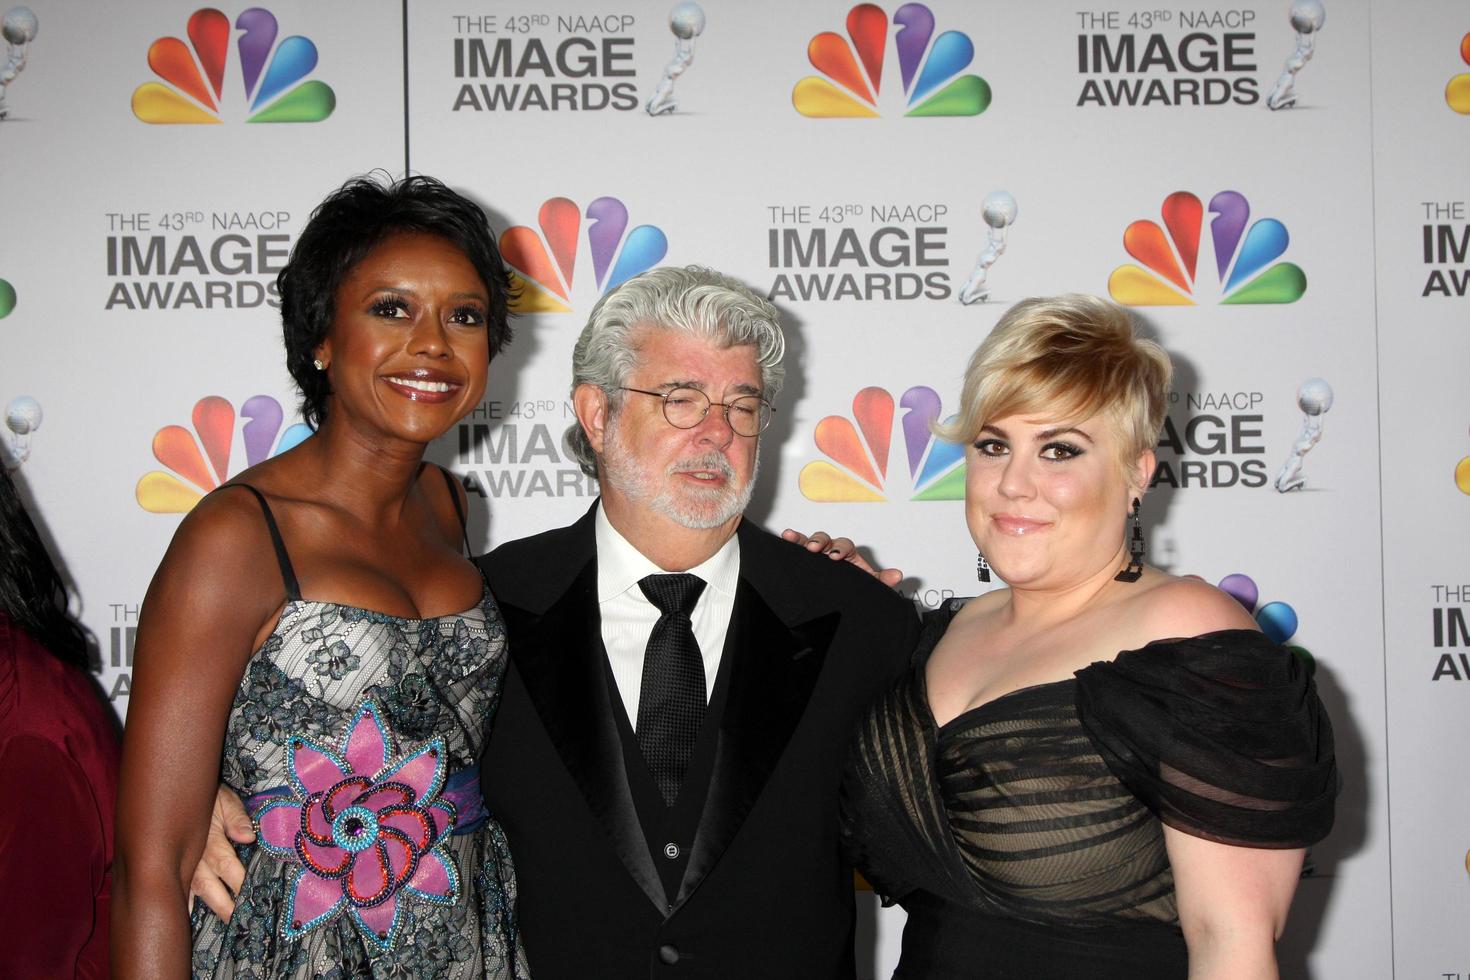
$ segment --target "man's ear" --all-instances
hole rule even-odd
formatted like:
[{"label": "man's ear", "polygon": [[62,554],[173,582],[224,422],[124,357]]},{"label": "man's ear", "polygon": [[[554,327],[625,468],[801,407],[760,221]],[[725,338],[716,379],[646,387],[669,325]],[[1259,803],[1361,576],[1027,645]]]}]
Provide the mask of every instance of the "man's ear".
[{"label": "man's ear", "polygon": [[1150,448],[1141,453],[1129,471],[1128,476],[1131,492],[1130,497],[1142,497],[1150,487],[1157,464],[1156,452]]},{"label": "man's ear", "polygon": [[604,450],[605,432],[610,412],[607,394],[599,386],[589,383],[581,383],[574,389],[572,397],[574,411],[580,425],[593,451],[600,456]]}]

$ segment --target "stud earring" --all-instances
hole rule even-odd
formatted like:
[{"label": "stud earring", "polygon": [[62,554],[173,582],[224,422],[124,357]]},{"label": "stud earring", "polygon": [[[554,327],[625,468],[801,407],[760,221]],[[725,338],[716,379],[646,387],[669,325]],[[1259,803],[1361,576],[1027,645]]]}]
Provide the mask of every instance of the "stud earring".
[{"label": "stud earring", "polygon": [[1140,580],[1143,570],[1142,562],[1145,552],[1145,544],[1142,532],[1140,515],[1141,501],[1136,497],[1132,504],[1132,529],[1130,539],[1130,560],[1127,566],[1115,575],[1114,581],[1132,583]]},{"label": "stud earring", "polygon": [[991,569],[983,554],[984,553],[977,554],[977,577],[979,582],[986,583],[991,582]]},{"label": "stud earring", "polygon": [[321,371],[325,370],[326,366],[324,362],[318,358],[313,360],[313,364],[316,370]]}]

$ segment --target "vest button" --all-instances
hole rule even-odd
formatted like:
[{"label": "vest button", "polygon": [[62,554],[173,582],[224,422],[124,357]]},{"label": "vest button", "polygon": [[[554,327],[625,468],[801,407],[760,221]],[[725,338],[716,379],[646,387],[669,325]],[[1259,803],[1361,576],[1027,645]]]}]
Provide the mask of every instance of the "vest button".
[{"label": "vest button", "polygon": [[661,962],[668,965],[674,965],[679,961],[680,955],[679,951],[676,946],[669,944],[663,944],[658,951],[658,956]]},{"label": "vest button", "polygon": [[677,859],[680,853],[680,849],[676,843],[670,842],[664,845],[663,849],[663,853],[666,858],[672,860]]}]

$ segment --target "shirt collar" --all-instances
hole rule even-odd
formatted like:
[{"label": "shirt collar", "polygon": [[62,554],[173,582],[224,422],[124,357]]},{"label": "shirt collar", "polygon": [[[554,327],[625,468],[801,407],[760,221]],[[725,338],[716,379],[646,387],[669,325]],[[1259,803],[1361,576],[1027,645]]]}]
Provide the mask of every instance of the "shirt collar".
[{"label": "shirt collar", "polygon": [[[644,555],[614,528],[599,504],[595,517],[595,536],[598,566],[598,602],[603,603],[635,587],[642,578],[655,574],[668,574]],[[706,561],[687,571],[704,580],[708,586],[733,598],[738,584],[740,559],[738,536],[732,534],[722,547]]]}]

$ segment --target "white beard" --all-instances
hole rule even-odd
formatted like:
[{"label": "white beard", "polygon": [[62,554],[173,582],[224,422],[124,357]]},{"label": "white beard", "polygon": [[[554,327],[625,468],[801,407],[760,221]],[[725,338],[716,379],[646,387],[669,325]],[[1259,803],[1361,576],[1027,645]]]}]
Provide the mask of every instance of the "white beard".
[{"label": "white beard", "polygon": [[[631,501],[647,503],[650,508],[688,529],[703,530],[718,527],[743,513],[750,501],[759,469],[758,455],[750,479],[740,486],[735,486],[733,469],[724,455],[713,451],[699,456],[678,460],[669,466],[660,478],[624,445],[619,429],[614,421],[605,432],[604,452],[601,457],[601,478]],[[690,470],[711,470],[723,476],[725,483],[705,489],[685,481],[684,486],[676,490],[670,480],[677,472]]]}]

